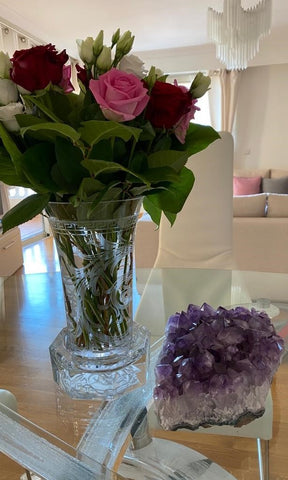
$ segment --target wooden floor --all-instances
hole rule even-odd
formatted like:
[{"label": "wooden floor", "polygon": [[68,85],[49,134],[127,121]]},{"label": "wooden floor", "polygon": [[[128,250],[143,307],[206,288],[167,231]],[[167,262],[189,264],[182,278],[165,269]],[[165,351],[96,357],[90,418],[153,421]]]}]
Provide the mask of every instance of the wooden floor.
[{"label": "wooden floor", "polygon": [[[249,439],[202,434],[179,431],[170,433],[156,432],[157,436],[170,439],[184,444],[206,455],[225,468],[239,480],[257,480],[259,476],[256,440]],[[273,437],[270,443],[270,480],[288,480],[288,363],[286,357],[274,378],[272,386],[272,391],[274,410]],[[59,270],[57,255],[51,238],[46,238],[24,248],[24,266],[14,275],[49,272],[53,273]],[[23,472],[22,468],[3,455],[0,455],[0,480],[18,480]],[[6,378],[4,369],[0,367],[2,385],[9,385],[11,372],[7,371]],[[15,371],[21,367],[21,362],[15,366]],[[0,336],[0,353],[3,341]]]}]

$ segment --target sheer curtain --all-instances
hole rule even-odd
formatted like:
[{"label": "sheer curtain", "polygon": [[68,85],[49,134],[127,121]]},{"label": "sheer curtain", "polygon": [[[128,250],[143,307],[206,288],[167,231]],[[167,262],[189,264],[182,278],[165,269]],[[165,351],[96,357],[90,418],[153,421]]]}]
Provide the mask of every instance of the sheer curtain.
[{"label": "sheer curtain", "polygon": [[[8,189],[8,188],[4,183],[0,181],[0,200],[1,200],[0,204],[2,203],[3,214],[4,213],[10,208],[9,202]],[[1,215],[1,210],[0,213]]]},{"label": "sheer curtain", "polygon": [[209,108],[210,112],[211,126],[217,131],[221,131],[221,87],[219,75],[219,71],[209,71],[209,75],[211,79],[211,85],[208,94]]},{"label": "sheer curtain", "polygon": [[238,94],[242,71],[236,70],[229,70],[221,69],[223,70],[209,72],[211,79],[211,88],[209,91],[209,102],[212,126],[217,130],[226,131],[232,133],[237,105]]},{"label": "sheer curtain", "polygon": [[238,95],[239,87],[242,71],[236,70],[220,70],[220,79],[222,95],[221,96],[222,103],[221,110],[221,129],[225,131],[232,132],[234,121]]}]

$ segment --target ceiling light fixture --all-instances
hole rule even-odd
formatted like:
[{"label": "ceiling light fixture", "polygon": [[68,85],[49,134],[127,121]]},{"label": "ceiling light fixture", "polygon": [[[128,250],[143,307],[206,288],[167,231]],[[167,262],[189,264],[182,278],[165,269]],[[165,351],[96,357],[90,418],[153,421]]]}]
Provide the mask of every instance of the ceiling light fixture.
[{"label": "ceiling light fixture", "polygon": [[211,40],[216,43],[216,57],[225,65],[228,70],[245,69],[248,63],[259,51],[259,42],[260,38],[270,33],[271,23],[272,0],[262,0],[256,5],[245,10],[241,5],[241,0],[224,0],[223,13],[216,11],[210,7],[208,10],[208,35]]}]

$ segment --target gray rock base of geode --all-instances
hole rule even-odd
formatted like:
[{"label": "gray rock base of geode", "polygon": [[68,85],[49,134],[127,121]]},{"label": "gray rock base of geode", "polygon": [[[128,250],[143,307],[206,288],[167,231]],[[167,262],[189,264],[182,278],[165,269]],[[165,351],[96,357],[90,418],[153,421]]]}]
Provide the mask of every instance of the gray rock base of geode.
[{"label": "gray rock base of geode", "polygon": [[247,424],[263,415],[265,411],[265,402],[270,386],[267,381],[264,385],[255,387],[250,386],[250,390],[234,393],[211,394],[203,393],[193,395],[191,392],[186,394],[167,399],[155,400],[156,413],[161,427],[165,430],[176,430],[181,428],[185,428],[195,430],[200,427],[204,427],[228,425],[236,427],[240,427]]}]

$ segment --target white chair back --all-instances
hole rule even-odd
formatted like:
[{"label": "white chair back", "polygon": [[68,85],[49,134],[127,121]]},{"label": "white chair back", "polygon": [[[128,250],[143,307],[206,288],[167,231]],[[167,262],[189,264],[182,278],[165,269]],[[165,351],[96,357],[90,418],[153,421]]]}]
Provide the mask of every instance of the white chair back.
[{"label": "white chair back", "polygon": [[159,247],[154,267],[183,267],[232,269],[232,231],[233,209],[233,139],[231,134],[227,132],[220,132],[221,138],[212,143],[208,148],[191,157],[188,161],[186,166],[192,170],[195,176],[195,184],[181,212],[177,215],[177,219],[172,227],[164,215],[161,221],[159,235]]}]

